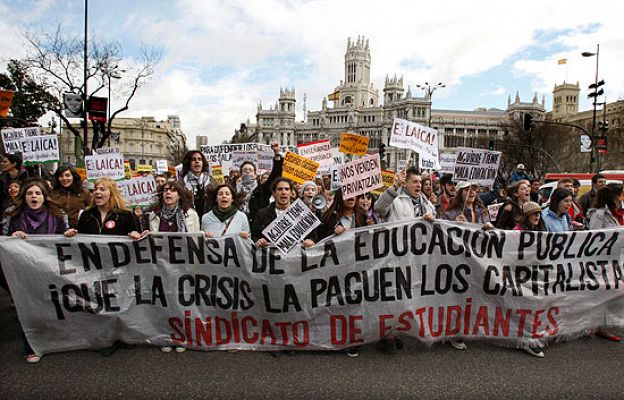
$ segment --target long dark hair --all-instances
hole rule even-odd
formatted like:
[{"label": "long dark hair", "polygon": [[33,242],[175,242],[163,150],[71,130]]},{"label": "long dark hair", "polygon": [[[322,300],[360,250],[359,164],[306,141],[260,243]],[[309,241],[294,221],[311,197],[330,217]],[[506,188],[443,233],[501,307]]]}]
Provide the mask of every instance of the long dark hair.
[{"label": "long dark hair", "polygon": [[157,207],[161,210],[164,206],[163,196],[165,188],[175,188],[178,194],[179,198],[178,203],[185,212],[192,207],[193,200],[193,196],[191,192],[184,187],[179,181],[169,180],[158,189],[158,199],[159,203]]},{"label": "long dark hair", "polygon": [[594,208],[601,208],[607,206],[610,210],[614,210],[617,208],[616,203],[621,195],[624,187],[620,184],[616,183],[610,183],[605,186],[599,189],[598,189],[596,197],[592,206]]},{"label": "long dark hair", "polygon": [[225,187],[229,189],[231,193],[233,201],[233,205],[237,208],[240,208],[244,202],[245,196],[245,192],[237,192],[231,185],[225,184],[220,184],[216,186],[210,186],[207,190],[206,194],[205,210],[210,210],[217,205],[217,195],[220,189]]},{"label": "long dark hair", "polygon": [[555,213],[557,213],[557,207],[560,201],[561,201],[569,196],[572,196],[572,192],[566,189],[562,188],[558,188],[553,191],[553,192],[550,198],[550,200],[549,209]]},{"label": "long dark hair", "polygon": [[182,173],[182,177],[185,177],[190,170],[191,159],[194,154],[200,154],[202,158],[202,172],[208,172],[209,168],[208,162],[202,152],[198,150],[189,150],[185,155],[182,164],[183,164]]},{"label": "long dark hair", "polygon": [[[451,200],[448,206],[447,211],[455,209],[462,209],[463,211],[464,205],[463,192],[470,189],[470,187],[466,187],[461,189],[457,191],[455,195]],[[480,198],[479,194],[477,193],[473,202],[474,206],[481,208],[483,213],[487,215],[488,211],[484,204]]]},{"label": "long dark hair", "polygon": [[40,189],[44,198],[44,202],[43,206],[47,208],[49,212],[56,216],[61,216],[63,213],[56,203],[50,198],[49,187],[47,182],[39,178],[27,178],[20,187],[20,191],[16,203],[16,208],[7,215],[14,216],[20,215],[23,212],[25,207],[27,207],[25,199],[26,193],[29,188],[36,186]]},{"label": "long dark hair", "polygon": [[[335,192],[334,199],[331,205],[323,215],[321,218],[321,223],[326,224],[332,222],[332,218],[338,217],[336,218],[340,219],[344,214],[345,209],[343,196],[341,188]],[[357,199],[356,197],[353,212],[354,216],[354,220],[357,225],[365,224],[366,216],[357,204]]]},{"label": "long dark hair", "polygon": [[85,191],[82,185],[82,179],[78,173],[73,165],[69,164],[63,164],[56,170],[53,176],[53,182],[52,182],[54,190],[67,190],[60,182],[60,175],[69,170],[73,178],[73,182],[69,188],[69,191],[77,195],[79,194],[83,194]]}]

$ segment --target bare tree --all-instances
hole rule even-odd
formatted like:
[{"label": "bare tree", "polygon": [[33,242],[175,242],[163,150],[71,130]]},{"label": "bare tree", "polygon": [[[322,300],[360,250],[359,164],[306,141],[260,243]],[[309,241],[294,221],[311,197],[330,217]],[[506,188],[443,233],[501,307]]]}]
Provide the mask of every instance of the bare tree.
[{"label": "bare tree", "polygon": [[[120,83],[116,87],[115,94],[122,99],[122,106],[111,113],[110,119],[105,123],[93,121],[93,135],[90,148],[101,148],[110,136],[112,122],[117,115],[129,109],[130,103],[140,88],[144,86],[155,72],[155,68],[162,56],[161,50],[155,47],[143,44],[137,58],[132,61],[122,58],[122,48],[118,42],[107,42],[93,38],[89,41],[87,79],[89,93],[85,93],[84,69],[84,41],[78,36],[66,36],[60,24],[53,34],[24,32],[24,36],[29,46],[29,54],[23,62],[36,81],[43,86],[56,97],[56,101],[48,105],[48,109],[58,115],[65,125],[77,138],[81,138],[81,124],[89,122],[73,123],[63,114],[64,108],[62,99],[63,93],[69,92],[81,95],[86,100],[110,87],[111,79],[119,79]],[[86,155],[91,151],[87,142],[82,144]]]}]

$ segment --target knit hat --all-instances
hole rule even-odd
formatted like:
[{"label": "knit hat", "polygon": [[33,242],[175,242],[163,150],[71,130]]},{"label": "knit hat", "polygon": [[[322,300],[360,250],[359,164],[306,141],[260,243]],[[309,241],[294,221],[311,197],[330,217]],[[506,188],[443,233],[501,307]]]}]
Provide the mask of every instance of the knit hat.
[{"label": "knit hat", "polygon": [[523,203],[522,210],[524,215],[527,216],[533,213],[542,211],[540,206],[537,203],[533,202],[528,202],[524,204]]},{"label": "knit hat", "polygon": [[313,186],[316,190],[317,186],[313,181],[307,181],[303,183],[301,187],[301,191],[300,193],[302,197],[305,192],[306,188],[312,186]]}]

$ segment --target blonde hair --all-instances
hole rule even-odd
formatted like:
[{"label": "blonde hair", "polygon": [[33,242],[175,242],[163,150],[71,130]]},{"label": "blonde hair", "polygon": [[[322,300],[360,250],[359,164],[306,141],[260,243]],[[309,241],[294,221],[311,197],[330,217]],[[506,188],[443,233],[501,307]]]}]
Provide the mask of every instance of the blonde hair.
[{"label": "blonde hair", "polygon": [[[126,201],[120,192],[114,180],[107,177],[97,179],[94,183],[94,188],[98,186],[98,185],[102,185],[109,190],[110,196],[108,204],[109,206],[109,210],[118,211],[129,211],[126,205]],[[90,208],[96,207],[95,201]]]}]

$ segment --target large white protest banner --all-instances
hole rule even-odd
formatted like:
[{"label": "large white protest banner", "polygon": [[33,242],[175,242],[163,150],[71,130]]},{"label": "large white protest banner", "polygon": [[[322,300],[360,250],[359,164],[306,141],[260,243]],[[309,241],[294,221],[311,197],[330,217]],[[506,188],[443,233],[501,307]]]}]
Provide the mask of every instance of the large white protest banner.
[{"label": "large white protest banner", "polygon": [[55,135],[43,135],[39,136],[31,136],[20,139],[20,144],[24,165],[28,165],[59,161],[59,146],[58,137]]},{"label": "large white protest banner", "polygon": [[279,216],[268,226],[262,231],[263,235],[285,255],[302,242],[316,227],[320,225],[320,222],[314,213],[301,199],[297,199],[286,211],[285,213]]},{"label": "large white protest banner", "polygon": [[378,153],[369,155],[342,165],[337,168],[342,188],[342,195],[344,199],[348,199],[380,187],[384,185],[382,180],[380,158]]},{"label": "large white protest banner", "polygon": [[41,132],[39,127],[28,127],[26,128],[4,128],[0,130],[2,137],[5,153],[10,154],[18,153],[22,151],[20,143],[20,140],[24,138],[36,136],[40,136]]},{"label": "large white protest banner", "polygon": [[85,156],[85,165],[87,177],[88,180],[94,180],[103,177],[108,177],[117,180],[125,179],[124,160],[123,155],[118,148],[101,148],[96,150],[98,152],[91,155]]},{"label": "large white protest banner", "polygon": [[438,134],[437,130],[432,128],[423,126],[413,122],[398,118],[394,118],[389,145],[396,147],[410,149],[419,154],[419,160],[420,168],[427,169],[440,169],[438,150]]},{"label": "large white protest banner", "polygon": [[468,181],[477,183],[483,186],[491,186],[496,179],[502,152],[490,151],[481,149],[458,147],[456,150],[456,157],[453,178],[454,181]]},{"label": "large white protest banner", "polygon": [[178,345],[194,349],[315,350],[339,349],[374,342],[391,334],[411,336],[426,344],[458,338],[496,342],[515,347],[541,344],[603,328],[624,328],[623,232],[617,230],[550,232],[483,230],[476,225],[418,219],[349,230],[306,249],[300,247],[284,255],[273,248],[259,248],[237,235],[208,240],[202,234],[154,233],[137,242],[126,237],[82,235],[72,238],[49,235],[31,235],[26,239],[0,237],[0,258],[22,327],[30,345],[38,355],[75,349],[101,349],[119,340],[129,344]]},{"label": "large white protest banner", "polygon": [[128,179],[117,182],[117,185],[121,193],[131,206],[149,206],[158,203],[158,198],[156,186],[156,183],[153,176],[149,175],[144,177],[138,176],[131,179]]}]

